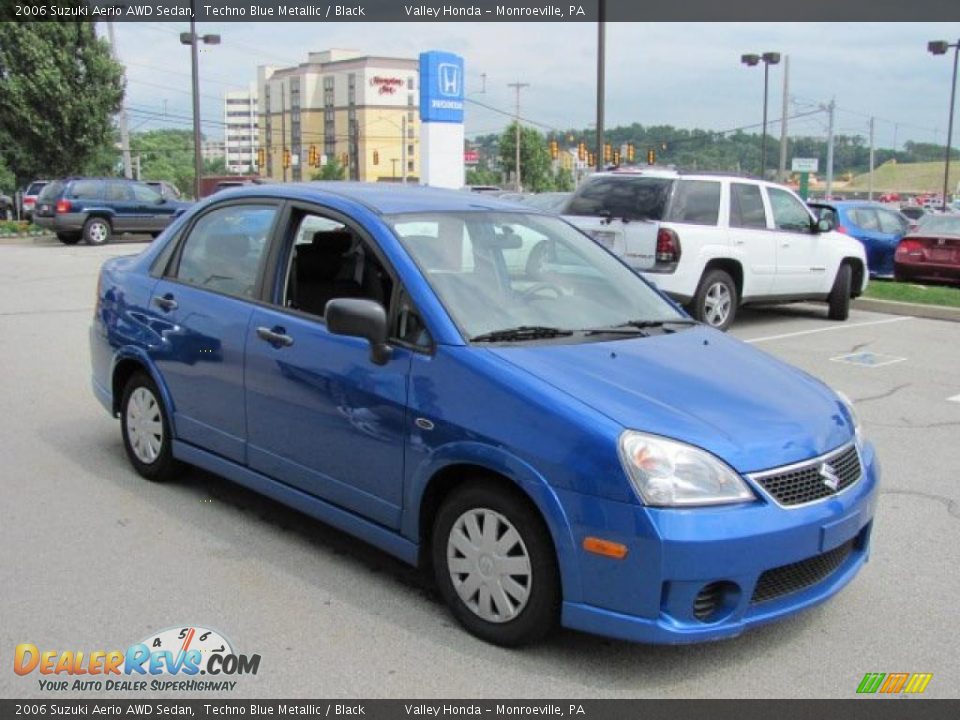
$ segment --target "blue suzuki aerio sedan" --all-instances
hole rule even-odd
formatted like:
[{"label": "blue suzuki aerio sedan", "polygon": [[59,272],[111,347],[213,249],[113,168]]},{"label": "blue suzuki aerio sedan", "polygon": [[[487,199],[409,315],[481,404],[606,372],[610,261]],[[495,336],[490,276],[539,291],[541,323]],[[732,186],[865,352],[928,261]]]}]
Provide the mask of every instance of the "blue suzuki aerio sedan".
[{"label": "blue suzuki aerio sedan", "polygon": [[338,183],[267,186],[224,192],[193,208],[139,255],[108,260],[101,269],[91,341],[94,392],[110,413],[119,417],[129,462],[147,480],[169,481],[184,462],[217,473],[346,531],[409,563],[430,568],[453,613],[468,631],[494,644],[519,645],[540,638],[555,625],[642,642],[679,643],[721,639],[827,600],[850,581],[867,559],[879,477],[878,462],[849,402],[816,379],[730,337],[696,323],[618,259],[561,219],[473,193]]}]

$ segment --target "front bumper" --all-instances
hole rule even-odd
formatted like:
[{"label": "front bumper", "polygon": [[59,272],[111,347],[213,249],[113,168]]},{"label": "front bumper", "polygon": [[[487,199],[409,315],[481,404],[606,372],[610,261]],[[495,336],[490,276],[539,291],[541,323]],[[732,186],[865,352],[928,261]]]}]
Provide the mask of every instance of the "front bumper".
[{"label": "front bumper", "polygon": [[[577,547],[581,586],[578,598],[565,597],[561,620],[566,627],[632,641],[675,644],[715,640],[737,636],[747,629],[792,615],[829,598],[850,582],[867,560],[880,471],[871,445],[861,449],[862,478],[846,490],[817,503],[786,509],[764,497],[751,504],[711,508],[659,509],[621,503],[559,490],[557,494],[565,507]],[[621,561],[579,551],[584,537],[593,536],[625,544],[629,554]],[[712,598],[709,612],[703,614],[704,598]]]}]

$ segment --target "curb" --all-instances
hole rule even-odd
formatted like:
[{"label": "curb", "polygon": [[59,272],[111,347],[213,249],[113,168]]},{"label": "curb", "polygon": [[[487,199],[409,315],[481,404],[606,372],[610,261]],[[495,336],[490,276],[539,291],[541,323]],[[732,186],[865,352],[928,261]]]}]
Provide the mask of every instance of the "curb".
[{"label": "curb", "polygon": [[852,307],[859,310],[890,314],[956,322],[960,322],[960,307],[945,306],[882,300],[861,297],[853,300]]}]

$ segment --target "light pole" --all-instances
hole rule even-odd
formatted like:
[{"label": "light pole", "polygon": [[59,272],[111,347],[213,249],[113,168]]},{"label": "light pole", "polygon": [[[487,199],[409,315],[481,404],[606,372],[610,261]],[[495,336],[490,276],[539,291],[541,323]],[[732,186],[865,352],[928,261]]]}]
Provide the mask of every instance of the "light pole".
[{"label": "light pole", "polygon": [[515,169],[516,173],[515,188],[516,192],[522,192],[521,173],[521,138],[520,115],[520,91],[530,85],[527,83],[522,83],[518,82],[508,84],[508,87],[514,88],[516,92],[515,140]]},{"label": "light pole", "polygon": [[752,67],[757,65],[762,61],[764,65],[764,87],[763,118],[761,144],[761,178],[765,177],[766,165],[766,140],[767,130],[768,94],[769,66],[780,63],[781,53],[773,52],[766,52],[761,55],[755,54],[745,54],[741,56],[741,62],[748,67]]},{"label": "light pole", "polygon": [[951,44],[945,41],[932,41],[928,43],[928,51],[934,55],[945,55],[951,47],[955,50],[952,76],[946,146],[942,204],[942,210],[946,212],[948,201],[949,175],[951,152],[953,121],[957,80],[958,60],[960,53],[960,39],[957,43]]},{"label": "light pole", "polygon": [[195,173],[194,190],[195,199],[200,200],[200,186],[203,166],[201,144],[199,91],[198,47],[199,43],[210,45],[220,44],[220,36],[215,34],[199,36],[196,33],[196,0],[191,0],[192,13],[190,23],[190,33],[180,33],[180,43],[191,46],[192,94]]}]

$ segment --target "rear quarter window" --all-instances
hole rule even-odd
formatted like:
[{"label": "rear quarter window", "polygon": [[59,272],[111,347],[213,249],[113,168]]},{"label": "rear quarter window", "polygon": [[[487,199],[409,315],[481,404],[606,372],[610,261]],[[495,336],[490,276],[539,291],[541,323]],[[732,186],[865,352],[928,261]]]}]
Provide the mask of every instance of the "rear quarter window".
[{"label": "rear quarter window", "polygon": [[47,200],[59,196],[62,192],[64,187],[64,183],[60,181],[55,181],[44,185],[37,200]]},{"label": "rear quarter window", "polygon": [[104,188],[104,184],[102,181],[90,180],[79,180],[74,182],[67,192],[68,196],[72,198],[87,199],[99,199],[103,196]]},{"label": "rear quarter window", "polygon": [[673,222],[701,225],[716,225],[718,221],[721,195],[721,183],[717,181],[689,180],[679,180],[666,219]]}]

